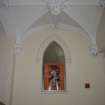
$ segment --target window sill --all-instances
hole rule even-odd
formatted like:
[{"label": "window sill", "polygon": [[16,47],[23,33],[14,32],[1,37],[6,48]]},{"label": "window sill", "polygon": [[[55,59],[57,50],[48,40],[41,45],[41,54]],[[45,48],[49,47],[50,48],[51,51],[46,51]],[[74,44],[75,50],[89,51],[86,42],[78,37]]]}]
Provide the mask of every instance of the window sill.
[{"label": "window sill", "polygon": [[49,91],[45,90],[42,90],[41,93],[44,94],[64,94],[69,93],[65,90],[58,90],[60,91],[53,90]]}]

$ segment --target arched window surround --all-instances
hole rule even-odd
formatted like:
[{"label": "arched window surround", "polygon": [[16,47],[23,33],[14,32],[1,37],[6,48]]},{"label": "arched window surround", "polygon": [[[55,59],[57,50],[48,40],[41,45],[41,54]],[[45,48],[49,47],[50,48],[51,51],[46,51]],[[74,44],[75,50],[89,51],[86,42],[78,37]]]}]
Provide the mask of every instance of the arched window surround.
[{"label": "arched window surround", "polygon": [[71,61],[71,57],[70,48],[67,46],[69,46],[63,39],[60,35],[52,35],[47,37],[40,43],[40,44],[37,51],[36,58],[37,61],[42,61],[43,60],[43,56],[46,49],[50,44],[50,43],[55,42],[59,44],[62,48],[64,52],[65,56],[65,61],[66,63],[70,63]]},{"label": "arched window surround", "polygon": [[66,84],[65,83],[66,79],[65,81],[65,75],[66,77],[65,72],[65,56],[64,52],[62,48],[57,42],[53,41],[53,42],[49,44],[48,48],[45,50],[43,58],[43,76],[42,74],[43,78],[42,76],[43,80],[42,79],[43,83],[43,90],[45,91],[49,91],[49,92],[53,91],[58,92],[65,91]]},{"label": "arched window surround", "polygon": [[[43,57],[45,52],[48,47],[52,42],[56,42],[60,47],[61,45],[62,50],[63,49],[65,56],[65,75],[67,74],[67,65],[68,67],[71,62],[71,58],[70,49],[68,46],[69,46],[63,39],[60,35],[50,35],[52,36],[48,36],[41,42],[39,47],[38,48],[36,58],[36,62],[40,64],[38,65],[42,65],[39,67],[42,73],[43,76]],[[41,92],[42,92],[46,93],[45,92],[43,88],[43,84],[41,79]],[[65,80],[66,87],[65,85],[66,90],[65,88],[66,92],[67,90],[67,77],[66,75],[65,78],[66,82]]]}]

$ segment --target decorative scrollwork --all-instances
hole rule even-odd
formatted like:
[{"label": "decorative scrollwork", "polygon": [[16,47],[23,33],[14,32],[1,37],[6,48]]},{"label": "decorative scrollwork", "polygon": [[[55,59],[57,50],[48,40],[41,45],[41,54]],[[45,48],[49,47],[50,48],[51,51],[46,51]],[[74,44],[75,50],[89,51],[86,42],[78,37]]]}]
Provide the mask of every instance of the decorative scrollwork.
[{"label": "decorative scrollwork", "polygon": [[49,10],[53,15],[57,15],[61,13],[61,12],[64,7],[64,3],[68,1],[69,0],[45,0],[47,4]]}]

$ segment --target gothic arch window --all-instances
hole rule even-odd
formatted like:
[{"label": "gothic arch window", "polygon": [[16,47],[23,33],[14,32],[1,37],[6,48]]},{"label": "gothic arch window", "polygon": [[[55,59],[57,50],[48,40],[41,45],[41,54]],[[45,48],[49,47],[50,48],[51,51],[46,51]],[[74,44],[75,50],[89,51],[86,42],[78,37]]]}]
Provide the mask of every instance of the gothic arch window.
[{"label": "gothic arch window", "polygon": [[64,52],[62,48],[57,42],[53,41],[53,43],[52,41],[46,49],[43,56],[43,87],[44,91],[54,91],[58,92],[61,91],[65,91],[65,57]]}]

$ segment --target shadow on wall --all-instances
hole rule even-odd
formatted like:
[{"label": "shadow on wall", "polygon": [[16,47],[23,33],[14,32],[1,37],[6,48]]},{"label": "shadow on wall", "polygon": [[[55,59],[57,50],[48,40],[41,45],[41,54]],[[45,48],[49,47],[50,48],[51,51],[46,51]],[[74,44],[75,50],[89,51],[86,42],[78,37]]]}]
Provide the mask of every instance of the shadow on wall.
[{"label": "shadow on wall", "polygon": [[0,102],[0,105],[6,105],[4,103]]}]

